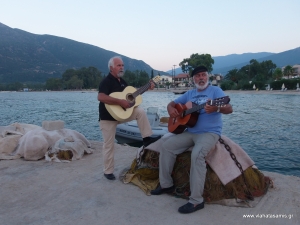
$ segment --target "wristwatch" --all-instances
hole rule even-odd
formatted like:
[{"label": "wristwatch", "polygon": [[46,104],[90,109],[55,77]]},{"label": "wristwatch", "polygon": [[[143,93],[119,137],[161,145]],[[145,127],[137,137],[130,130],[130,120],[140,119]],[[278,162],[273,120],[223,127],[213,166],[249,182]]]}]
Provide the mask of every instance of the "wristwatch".
[{"label": "wristwatch", "polygon": [[220,112],[220,108],[222,107],[218,106],[217,112],[219,113]]}]

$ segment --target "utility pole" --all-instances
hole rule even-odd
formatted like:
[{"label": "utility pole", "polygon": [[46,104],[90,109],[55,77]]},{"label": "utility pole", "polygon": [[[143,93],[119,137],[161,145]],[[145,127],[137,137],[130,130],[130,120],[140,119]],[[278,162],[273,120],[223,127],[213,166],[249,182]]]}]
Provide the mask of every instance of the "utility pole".
[{"label": "utility pole", "polygon": [[173,67],[171,67],[172,72],[171,77],[171,85],[170,85],[172,88],[173,80]]},{"label": "utility pole", "polygon": [[174,69],[174,88],[175,86],[175,66],[177,65],[173,65]]}]

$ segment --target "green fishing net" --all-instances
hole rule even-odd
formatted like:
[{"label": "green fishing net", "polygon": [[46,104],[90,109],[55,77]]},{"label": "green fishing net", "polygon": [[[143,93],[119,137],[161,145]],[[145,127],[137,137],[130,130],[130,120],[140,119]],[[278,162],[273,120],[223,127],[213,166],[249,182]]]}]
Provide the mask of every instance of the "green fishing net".
[{"label": "green fishing net", "polygon": [[[249,195],[256,197],[260,197],[266,193],[271,182],[269,177],[264,176],[264,174],[257,169],[250,167],[244,170],[244,177],[241,175],[224,186],[216,174],[207,163],[207,170],[203,197],[207,203],[225,199],[238,199],[245,200],[249,199]],[[159,153],[145,149],[144,153],[139,162],[135,158],[133,161],[130,168],[126,173],[133,175],[130,177],[137,177],[137,179],[134,183],[142,188],[147,194],[156,187],[159,182]],[[176,190],[173,195],[183,198],[188,199],[190,192],[189,176],[191,151],[188,151],[178,155],[173,169],[172,176]]]}]

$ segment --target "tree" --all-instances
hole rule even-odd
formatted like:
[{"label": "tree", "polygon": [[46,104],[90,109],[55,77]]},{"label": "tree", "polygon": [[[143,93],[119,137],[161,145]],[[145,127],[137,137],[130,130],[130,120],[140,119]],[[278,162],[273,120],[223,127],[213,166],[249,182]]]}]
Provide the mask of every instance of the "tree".
[{"label": "tree", "polygon": [[89,88],[96,88],[99,84],[98,80],[101,80],[102,76],[101,77],[101,73],[97,68],[93,67],[90,67],[86,68],[84,67],[80,69],[75,71],[73,75],[73,76],[77,76],[79,79],[83,81],[82,88],[86,89]]},{"label": "tree", "polygon": [[18,91],[22,90],[23,88],[23,84],[19,82],[13,82],[15,83],[11,83],[7,85],[7,90]]},{"label": "tree", "polygon": [[[254,59],[252,59],[251,61],[250,59],[250,64],[244,66],[238,70],[237,69],[231,70],[225,75],[225,79],[226,79],[230,80],[238,84],[237,88],[246,89],[247,89],[249,85],[245,85],[251,81],[257,81],[262,83],[264,82],[269,83],[272,79],[272,73],[276,66],[271,60],[269,60],[261,62],[261,63]],[[240,81],[244,81],[242,82],[242,86],[240,86]]]},{"label": "tree", "polygon": [[62,80],[65,81],[69,81],[67,80],[71,79],[71,77],[75,75],[76,71],[77,70],[71,69],[67,69],[62,75]]},{"label": "tree", "polygon": [[78,78],[78,76],[72,76],[72,77],[68,82],[68,87],[72,89],[82,89],[83,84],[83,80]]},{"label": "tree", "polygon": [[238,69],[234,68],[236,69],[233,69],[229,71],[228,72],[225,76],[224,79],[232,81],[236,83],[238,83]]},{"label": "tree", "polygon": [[280,68],[276,68],[272,76],[273,79],[276,80],[281,80],[283,75],[282,70]]},{"label": "tree", "polygon": [[148,83],[149,81],[149,77],[148,73],[142,70],[141,72],[140,70],[139,77],[139,82],[140,86],[142,86]]},{"label": "tree", "polygon": [[265,75],[266,80],[271,80],[273,78],[273,74],[272,73],[276,68],[277,67],[276,64],[275,64],[270,60],[266,60],[268,61],[264,61],[260,63],[261,70],[261,74]]},{"label": "tree", "polygon": [[253,60],[250,60],[250,64],[249,68],[250,72],[250,77],[253,79],[260,71],[261,70],[259,62],[255,59],[251,59]]},{"label": "tree", "polygon": [[129,86],[135,86],[136,84],[136,79],[137,81],[136,74],[130,71],[131,70],[126,70],[123,77],[122,78],[126,81]]},{"label": "tree", "polygon": [[199,55],[198,53],[190,55],[190,58],[183,59],[183,61],[179,63],[179,65],[181,68],[183,72],[191,74],[192,70],[197,67],[201,65],[205,66],[208,70],[208,72],[211,72],[213,70],[212,65],[213,63],[214,65],[214,61],[212,58],[210,54],[205,54]]},{"label": "tree", "polygon": [[293,73],[293,69],[291,65],[287,65],[284,69],[283,72],[284,76],[287,76],[289,80],[289,78],[290,74],[292,77]]},{"label": "tree", "polygon": [[223,91],[228,90],[232,90],[234,88],[235,84],[233,81],[228,80],[223,80],[225,81],[222,81],[221,86],[222,90],[225,90]]},{"label": "tree", "polygon": [[140,87],[144,85],[148,82],[149,82],[149,74],[146,72],[142,70],[142,71],[137,70],[133,72],[129,70],[126,70],[124,74],[123,78],[127,83],[130,86],[136,87]]},{"label": "tree", "polygon": [[61,90],[62,88],[62,83],[61,79],[57,78],[51,78],[46,81],[46,85],[45,86],[47,90]]},{"label": "tree", "polygon": [[[98,69],[94,67],[90,67],[86,68],[87,67],[83,67],[77,70],[73,69],[69,69],[64,72],[62,76],[62,80],[61,80],[66,86],[66,88],[70,88],[72,89],[77,88],[81,89],[82,88],[86,89],[93,88],[97,88],[102,78],[102,74],[101,73]],[[77,81],[81,79],[81,82]],[[75,82],[77,84],[74,86]]]}]

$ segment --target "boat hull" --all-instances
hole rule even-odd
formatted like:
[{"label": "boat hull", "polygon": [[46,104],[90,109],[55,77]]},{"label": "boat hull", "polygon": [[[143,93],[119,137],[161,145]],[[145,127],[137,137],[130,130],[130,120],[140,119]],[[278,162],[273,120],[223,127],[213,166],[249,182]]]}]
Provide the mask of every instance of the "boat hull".
[{"label": "boat hull", "polygon": [[[143,140],[141,134],[137,125],[133,123],[123,123],[125,124],[120,124],[117,126],[116,133],[116,139],[119,144],[123,144],[125,143],[129,144],[131,143],[142,142]],[[168,130],[167,126],[161,126],[157,127],[152,127],[153,135],[150,137],[154,137],[161,136],[167,133],[169,131]]]},{"label": "boat hull", "polygon": [[[142,137],[136,121],[130,121],[132,122],[128,122],[122,123],[117,125],[115,138],[119,144],[128,144],[136,146],[142,146],[143,144],[143,139]],[[147,112],[147,117],[153,133],[152,137],[162,136],[168,132],[168,117],[162,117],[160,118],[157,112],[158,112],[158,108],[156,107],[148,107]]]}]

